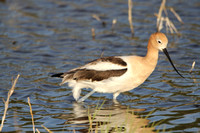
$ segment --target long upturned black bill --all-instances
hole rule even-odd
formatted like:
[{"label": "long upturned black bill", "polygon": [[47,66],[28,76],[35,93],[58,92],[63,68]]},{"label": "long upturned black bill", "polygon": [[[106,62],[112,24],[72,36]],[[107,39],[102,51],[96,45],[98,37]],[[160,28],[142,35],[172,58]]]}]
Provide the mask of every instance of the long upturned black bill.
[{"label": "long upturned black bill", "polygon": [[173,67],[176,72],[183,78],[184,78],[178,71],[175,67],[168,53],[166,48],[164,49],[163,50],[164,54],[166,55],[169,61]]}]

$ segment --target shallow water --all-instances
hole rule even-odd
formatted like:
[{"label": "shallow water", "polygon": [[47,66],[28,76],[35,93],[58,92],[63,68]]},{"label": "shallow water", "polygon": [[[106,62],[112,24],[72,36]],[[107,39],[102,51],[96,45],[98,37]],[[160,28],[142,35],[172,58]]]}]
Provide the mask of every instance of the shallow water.
[{"label": "shallow water", "polygon": [[[33,111],[36,128],[41,132],[45,132],[45,130],[41,125],[45,126],[52,131],[57,132],[71,132],[75,129],[78,132],[86,132],[93,130],[116,132],[118,130],[128,131],[133,129],[138,130],[146,125],[150,126],[156,122],[156,127],[140,129],[145,132],[158,129],[173,132],[200,132],[200,89],[199,85],[200,79],[200,65],[199,61],[200,53],[200,43],[199,39],[200,29],[200,2],[196,0],[189,2],[187,0],[179,1],[180,0],[167,1],[167,7],[173,7],[184,21],[184,24],[179,23],[170,11],[168,12],[171,19],[180,33],[180,35],[172,34],[167,34],[169,41],[168,50],[175,65],[184,76],[191,79],[184,80],[178,75],[174,71],[164,54],[160,54],[158,65],[152,75],[140,86],[131,91],[120,94],[118,98],[119,104],[115,105],[112,101],[112,95],[96,93],[91,96],[83,104],[77,104],[72,97],[71,89],[67,85],[59,86],[60,80],[49,76],[53,73],[66,71],[72,68],[82,65],[87,62],[100,57],[103,51],[103,56],[122,55],[129,55],[134,54],[141,55],[145,55],[147,42],[150,34],[156,31],[156,19],[154,13],[158,12],[161,1],[154,0],[142,2],[138,0],[134,0],[133,13],[133,21],[135,33],[135,37],[131,39],[131,35],[127,15],[127,1],[119,1],[121,0],[110,1],[99,0],[91,1],[87,0],[83,1],[45,0],[41,1],[37,0],[1,0],[0,5],[0,98],[1,99],[7,99],[7,92],[11,87],[13,78],[20,74],[14,93],[11,97],[9,107],[4,125],[3,132],[28,132],[32,131],[32,125],[27,98],[30,97]],[[107,24],[103,27],[102,22],[98,21],[91,16],[96,13]],[[88,114],[96,114],[95,118],[92,122],[92,130],[89,125]],[[0,101],[0,116],[3,116],[4,104],[3,100]],[[195,67],[191,74],[189,72],[193,61],[197,61]],[[95,28],[96,38],[92,39],[91,32],[91,28]],[[112,32],[112,20],[117,18],[117,22]],[[89,92],[91,90],[83,90],[82,96]],[[165,28],[161,31],[166,33]],[[143,117],[149,114],[147,118]],[[140,122],[141,126],[137,127]]]}]

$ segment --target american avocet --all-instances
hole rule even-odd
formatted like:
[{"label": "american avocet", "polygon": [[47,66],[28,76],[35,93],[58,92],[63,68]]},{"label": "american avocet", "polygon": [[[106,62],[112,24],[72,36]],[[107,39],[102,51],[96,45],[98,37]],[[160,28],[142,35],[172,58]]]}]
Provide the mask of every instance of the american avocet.
[{"label": "american avocet", "polygon": [[[147,52],[146,56],[142,57],[138,56],[120,56],[106,57],[100,58],[89,63],[85,65],[68,71],[69,72],[55,74],[51,77],[58,77],[62,78],[61,85],[68,82],[68,86],[73,88],[73,96],[77,102],[82,102],[95,92],[108,93],[113,93],[113,100],[115,101],[118,95],[122,92],[128,91],[133,89],[137,87],[145,81],[155,69],[157,63],[159,52],[159,50],[164,52],[173,67],[178,74],[183,77],[178,71],[173,64],[172,60],[171,60],[166,48],[168,41],[167,37],[162,32],[158,32],[151,35],[149,41],[148,40]],[[79,98],[82,88],[89,88],[93,89],[92,91],[80,99]]]}]

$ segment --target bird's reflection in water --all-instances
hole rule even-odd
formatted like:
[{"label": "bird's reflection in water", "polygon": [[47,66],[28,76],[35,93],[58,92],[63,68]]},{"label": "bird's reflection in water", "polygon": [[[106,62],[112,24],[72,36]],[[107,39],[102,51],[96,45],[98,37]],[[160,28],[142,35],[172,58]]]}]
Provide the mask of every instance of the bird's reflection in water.
[{"label": "bird's reflection in water", "polygon": [[69,126],[73,129],[78,132],[112,132],[110,133],[119,132],[130,133],[134,132],[139,133],[147,133],[152,132],[156,128],[152,127],[146,127],[147,124],[148,126],[149,120],[144,118],[140,118],[137,114],[138,112],[146,110],[144,109],[127,109],[127,106],[123,106],[118,104],[113,105],[115,106],[110,106],[107,108],[103,107],[89,108],[85,108],[82,104],[78,103],[74,103],[73,106],[74,106],[73,111],[73,116],[72,114],[70,119],[68,115],[62,115],[62,119],[66,119],[67,120],[65,124]]}]

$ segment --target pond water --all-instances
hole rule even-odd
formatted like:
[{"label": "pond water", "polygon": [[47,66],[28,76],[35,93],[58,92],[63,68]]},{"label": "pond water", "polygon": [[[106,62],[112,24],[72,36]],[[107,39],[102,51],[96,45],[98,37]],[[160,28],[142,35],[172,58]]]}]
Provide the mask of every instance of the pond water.
[{"label": "pond water", "polygon": [[[158,12],[161,1],[155,0],[143,1],[137,0],[133,0],[133,22],[135,35],[132,39],[127,14],[128,7],[127,1],[117,0],[86,0],[82,1],[56,0],[0,0],[0,102],[0,116],[3,116],[4,107],[4,103],[2,99],[6,100],[8,92],[12,85],[12,81],[19,73],[20,76],[13,94],[10,99],[9,106],[2,132],[33,132],[29,105],[26,98],[30,96],[34,118],[36,128],[41,132],[47,132],[42,126],[43,125],[53,132],[78,132],[83,133],[96,130],[100,131],[117,132],[117,130],[125,132],[131,131],[144,132],[149,132],[157,130],[168,132],[200,132],[200,89],[199,85],[200,81],[200,35],[200,2],[197,0],[190,2],[187,0],[179,0],[167,1],[166,6],[174,8],[176,12],[180,15],[184,23],[178,22],[175,16],[168,10],[169,17],[173,22],[180,34],[167,34],[169,41],[168,50],[174,63],[177,68],[187,79],[181,78],[173,69],[164,54],[160,53],[158,64],[152,75],[141,85],[133,90],[123,93],[118,96],[119,105],[112,102],[112,94],[105,94],[95,93],[83,103],[77,104],[72,96],[71,89],[66,85],[59,87],[60,79],[50,77],[51,73],[63,72],[100,57],[103,52],[103,56],[126,55],[145,55],[148,39],[151,33],[156,32],[156,18],[153,14]],[[91,38],[91,28],[95,29],[95,39]],[[194,60],[196,64],[191,74],[189,72]],[[90,90],[83,89],[81,96],[87,94]],[[102,21],[97,21],[92,14],[98,15]],[[112,22],[115,18],[117,21],[112,30]],[[166,33],[165,27],[162,32]]]}]

